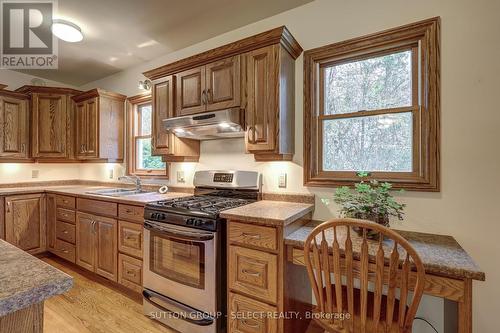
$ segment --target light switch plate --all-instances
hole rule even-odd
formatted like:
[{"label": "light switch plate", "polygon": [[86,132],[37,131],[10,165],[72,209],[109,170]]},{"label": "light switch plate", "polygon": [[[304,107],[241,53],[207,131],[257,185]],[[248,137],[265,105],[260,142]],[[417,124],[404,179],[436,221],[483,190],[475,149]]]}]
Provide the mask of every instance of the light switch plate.
[{"label": "light switch plate", "polygon": [[113,179],[114,177],[114,171],[115,170],[112,169],[108,170],[109,174],[108,175],[109,179]]},{"label": "light switch plate", "polygon": [[39,170],[32,170],[32,178],[38,178],[39,176]]},{"label": "light switch plate", "polygon": [[177,182],[180,183],[185,183],[185,180],[184,171],[177,171]]},{"label": "light switch plate", "polygon": [[286,188],[287,186],[287,175],[286,173],[282,173],[279,175],[279,179],[278,183],[279,188]]}]

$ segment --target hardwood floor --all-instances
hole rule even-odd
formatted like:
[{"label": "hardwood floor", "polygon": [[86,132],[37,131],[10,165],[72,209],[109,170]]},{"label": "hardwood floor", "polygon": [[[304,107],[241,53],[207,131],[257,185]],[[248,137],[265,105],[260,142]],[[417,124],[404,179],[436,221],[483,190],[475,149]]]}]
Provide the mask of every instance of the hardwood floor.
[{"label": "hardwood floor", "polygon": [[58,259],[50,257],[41,259],[74,277],[74,287],[65,294],[53,297],[45,302],[44,333],[125,333],[175,333],[167,328],[143,315],[140,297],[126,296],[126,292],[99,278],[95,278],[81,269],[64,264]]}]

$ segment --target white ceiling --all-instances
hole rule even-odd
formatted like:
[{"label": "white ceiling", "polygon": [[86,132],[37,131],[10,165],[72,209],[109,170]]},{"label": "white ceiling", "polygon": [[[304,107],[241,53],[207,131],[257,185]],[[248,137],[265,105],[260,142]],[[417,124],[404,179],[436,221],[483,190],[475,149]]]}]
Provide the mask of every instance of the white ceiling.
[{"label": "white ceiling", "polygon": [[174,51],[301,5],[314,0],[82,0],[58,0],[57,18],[69,19],[81,27],[85,36],[82,42],[73,44],[59,41],[59,70],[30,70],[22,72],[76,86],[82,85],[97,80],[128,68]]}]

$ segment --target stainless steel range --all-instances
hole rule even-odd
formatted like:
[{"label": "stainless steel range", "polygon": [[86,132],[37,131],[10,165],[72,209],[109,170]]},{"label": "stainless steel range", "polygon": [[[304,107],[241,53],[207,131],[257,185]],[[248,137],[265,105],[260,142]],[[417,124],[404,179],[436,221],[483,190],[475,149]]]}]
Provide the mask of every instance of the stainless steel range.
[{"label": "stainless steel range", "polygon": [[254,202],[259,198],[261,181],[258,172],[236,171],[197,171],[194,177],[195,195],[192,196],[147,204],[145,210],[144,237],[145,245],[144,268],[144,313],[177,330],[182,333],[214,332],[225,332],[226,314],[226,281],[225,250],[226,228],[225,221],[218,216],[221,211]]}]

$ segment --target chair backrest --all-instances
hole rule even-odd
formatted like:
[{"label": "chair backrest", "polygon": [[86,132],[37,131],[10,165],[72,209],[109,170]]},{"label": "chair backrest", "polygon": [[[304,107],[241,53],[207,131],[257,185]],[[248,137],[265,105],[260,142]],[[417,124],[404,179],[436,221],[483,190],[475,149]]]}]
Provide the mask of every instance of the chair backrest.
[{"label": "chair backrest", "polygon": [[[367,331],[367,319],[371,318],[369,332],[379,332],[381,311],[384,306],[386,311],[385,321],[388,325],[397,324],[400,332],[411,332],[411,327],[423,293],[425,271],[420,258],[410,243],[394,231],[381,225],[368,221],[344,218],[331,220],[316,227],[308,237],[304,247],[305,261],[309,277],[318,306],[318,311],[325,313],[343,313],[345,309],[351,316],[350,320],[329,321],[336,327],[340,327],[349,332],[353,332],[355,326],[360,328],[362,333]],[[373,283],[373,309],[368,308],[369,282]],[[396,323],[395,309],[397,289],[400,289],[398,314]],[[368,234],[378,235],[378,240],[370,240]],[[354,316],[356,303],[359,308],[359,315]],[[359,293],[355,286],[355,279],[359,281]],[[410,303],[409,290],[414,291]],[[358,235],[352,228],[356,228],[362,235]],[[381,304],[384,299],[387,304]],[[384,294],[384,285],[387,289]]]}]

